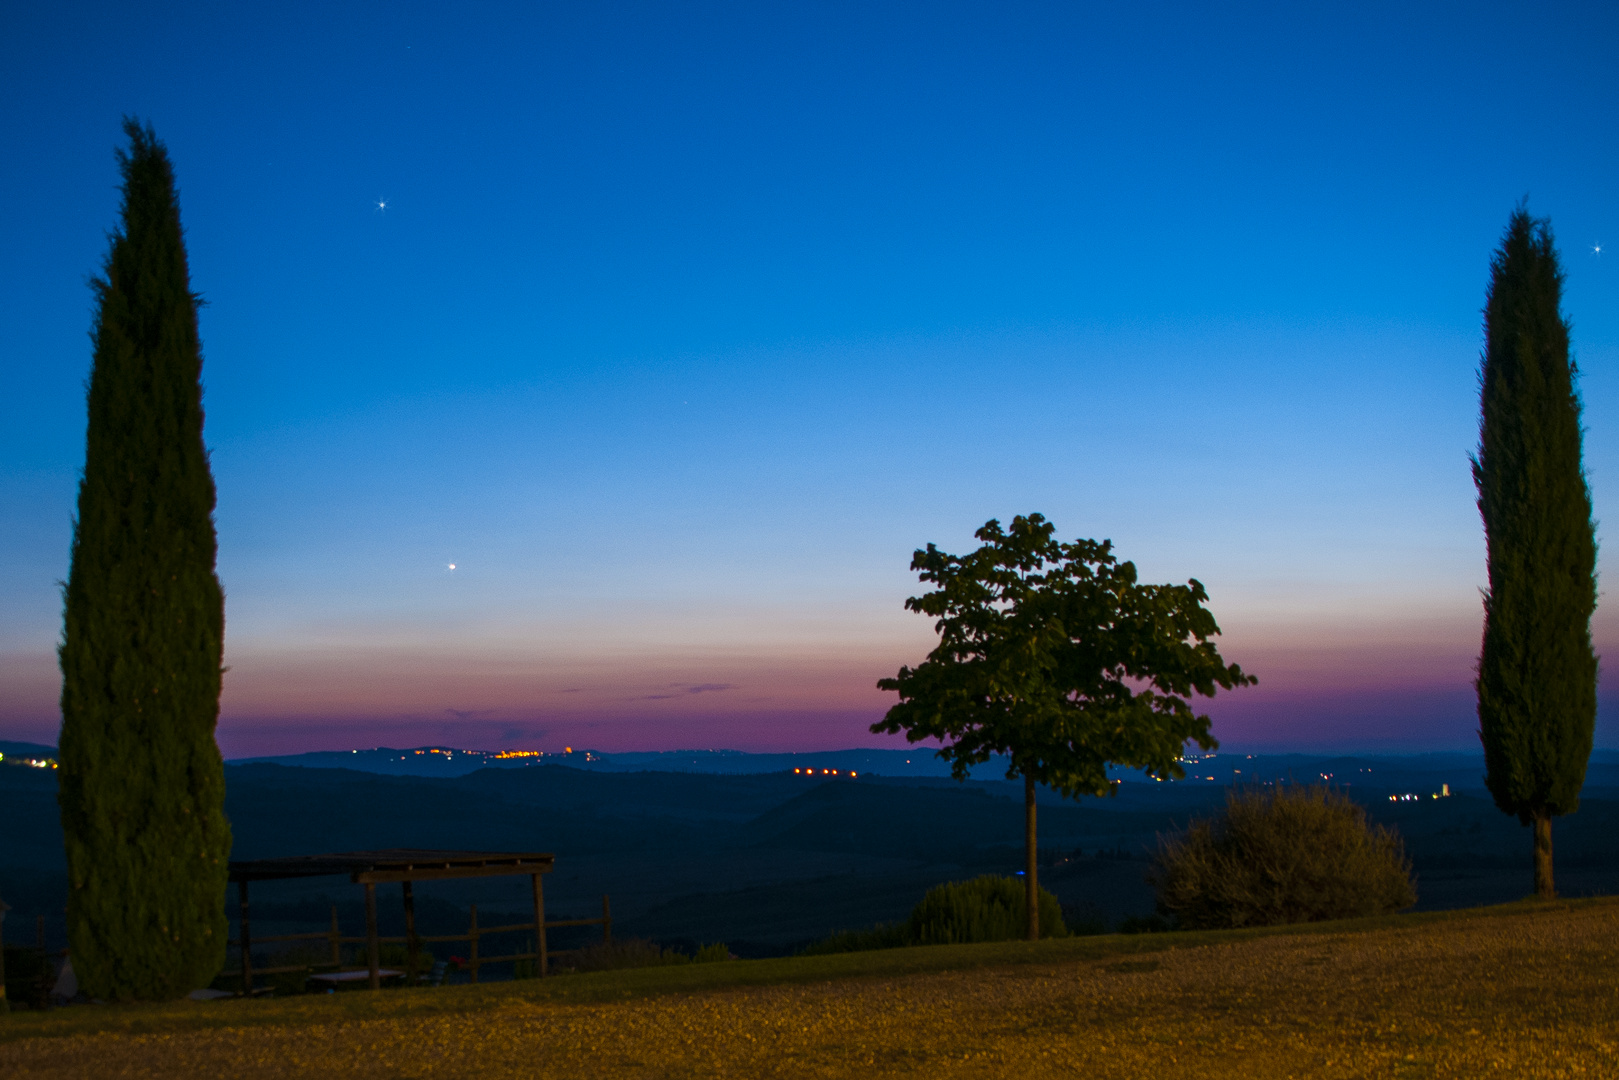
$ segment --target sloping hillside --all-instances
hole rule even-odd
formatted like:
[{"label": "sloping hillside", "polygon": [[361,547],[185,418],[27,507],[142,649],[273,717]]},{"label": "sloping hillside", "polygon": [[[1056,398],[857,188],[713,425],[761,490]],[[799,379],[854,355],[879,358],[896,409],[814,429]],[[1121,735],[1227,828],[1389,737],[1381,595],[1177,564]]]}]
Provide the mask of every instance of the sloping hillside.
[{"label": "sloping hillside", "polygon": [[[553,914],[581,916],[599,912],[603,894],[610,894],[618,931],[683,944],[724,940],[745,955],[775,955],[828,932],[902,918],[927,888],[941,881],[1021,868],[1022,812],[1020,785],[996,781],[959,784],[948,779],[680,773],[588,772],[550,765],[435,779],[254,763],[227,767],[227,803],[238,858],[397,846],[553,851],[559,859],[546,891]],[[1289,759],[1261,766],[1357,776],[1348,791],[1405,837],[1417,869],[1422,906],[1449,907],[1517,899],[1528,891],[1528,833],[1472,788],[1435,799],[1436,778],[1458,771],[1448,759]],[[1064,801],[1045,795],[1039,810],[1045,881],[1078,918],[1109,922],[1150,911],[1153,898],[1141,879],[1156,834],[1217,807],[1227,789],[1206,779],[1179,784],[1126,783],[1117,798]],[[14,940],[46,915],[47,940],[60,947],[65,881],[53,772],[5,765],[0,772],[0,895],[14,907],[8,926]],[[1579,813],[1556,822],[1559,884],[1566,896],[1619,891],[1619,805],[1604,787],[1592,785]],[[361,925],[361,894],[340,878],[266,885],[255,893],[262,935],[324,926],[335,903],[345,926]],[[462,930],[472,902],[487,914],[527,910],[526,884],[515,879],[423,885],[417,900],[424,933]],[[401,917],[397,899],[384,895],[381,909],[385,927]],[[1371,775],[1389,777],[1393,790],[1372,785]],[[1593,765],[1593,781],[1607,778],[1607,766]],[[1416,789],[1422,798],[1389,800]]]},{"label": "sloping hillside", "polygon": [[1539,1079],[1612,1076],[1619,1029],[1619,903],[1603,900],[1247,932],[931,947],[801,959],[722,963],[567,976],[498,985],[156,1006],[88,1007],[14,1016],[0,1026],[0,1074],[18,1078],[225,1076],[247,1080],[293,1077],[746,1077],[1096,1077],[1122,1080],[1163,1075],[1240,1080],[1388,1077]]}]

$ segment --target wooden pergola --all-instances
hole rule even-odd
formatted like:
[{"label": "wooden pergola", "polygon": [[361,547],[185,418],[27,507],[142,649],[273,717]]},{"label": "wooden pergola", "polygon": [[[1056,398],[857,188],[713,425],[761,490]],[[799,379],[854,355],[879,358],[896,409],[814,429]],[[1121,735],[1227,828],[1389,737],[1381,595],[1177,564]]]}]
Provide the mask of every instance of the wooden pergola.
[{"label": "wooden pergola", "polygon": [[[548,961],[542,876],[553,869],[554,855],[547,853],[529,853],[392,849],[229,862],[229,879],[237,884],[240,913],[239,943],[242,966],[243,995],[252,995],[252,976],[249,894],[250,882],[348,874],[352,882],[365,885],[369,985],[372,990],[380,989],[380,941],[377,922],[376,885],[394,882],[401,883],[410,971],[416,971],[421,939],[415,932],[413,885],[415,881],[519,875],[531,876],[536,952],[500,959],[535,959],[541,976],[547,973]],[[489,928],[485,933],[524,928],[528,924],[507,928]]]}]

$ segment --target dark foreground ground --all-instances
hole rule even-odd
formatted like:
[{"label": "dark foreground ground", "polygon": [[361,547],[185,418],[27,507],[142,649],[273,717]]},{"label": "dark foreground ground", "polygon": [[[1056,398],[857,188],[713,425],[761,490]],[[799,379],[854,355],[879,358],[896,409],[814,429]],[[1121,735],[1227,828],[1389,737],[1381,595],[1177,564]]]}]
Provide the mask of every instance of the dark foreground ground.
[{"label": "dark foreground ground", "polygon": [[478,987],[121,1008],[85,1006],[0,1019],[0,1075],[19,1078],[300,1077],[889,1077],[1137,1078],[1164,1075],[1216,1078],[1560,1078],[1613,1076],[1619,1037],[1619,902],[1603,899],[1253,932],[1141,935],[914,949],[574,975]]},{"label": "dark foreground ground", "polygon": [[[789,772],[757,775],[593,772],[551,765],[431,778],[253,763],[226,768],[237,859],[387,847],[553,851],[558,858],[546,890],[551,917],[598,915],[603,894],[610,894],[616,934],[645,936],[684,949],[721,940],[742,957],[778,956],[831,932],[904,918],[926,889],[939,882],[1021,868],[1021,785],[918,777],[809,778]],[[1056,892],[1075,926],[1097,932],[1152,911],[1153,895],[1142,879],[1158,834],[1218,808],[1232,779],[1297,783],[1328,778],[1403,835],[1419,876],[1420,911],[1507,902],[1529,892],[1529,832],[1494,808],[1479,781],[1483,763],[1463,754],[1361,759],[1223,756],[1200,763],[1182,783],[1125,782],[1114,799],[1071,801],[1041,796],[1042,883]],[[8,942],[32,942],[43,914],[48,946],[61,948],[65,882],[52,772],[0,765],[0,896],[14,907],[4,925]],[[1592,765],[1581,811],[1556,823],[1558,884],[1565,897],[1619,893],[1619,763],[1600,756]],[[338,878],[254,886],[255,935],[324,930],[336,903],[345,934],[361,933],[364,912],[359,889]],[[527,914],[526,879],[421,884],[417,890],[419,929],[427,935],[464,932],[470,903],[480,905],[480,923],[517,922]],[[380,897],[384,933],[403,933],[397,897],[389,889]],[[581,944],[597,930],[558,932],[553,948]],[[521,950],[524,942],[491,942],[484,952]],[[1451,797],[1432,798],[1448,783]]]}]

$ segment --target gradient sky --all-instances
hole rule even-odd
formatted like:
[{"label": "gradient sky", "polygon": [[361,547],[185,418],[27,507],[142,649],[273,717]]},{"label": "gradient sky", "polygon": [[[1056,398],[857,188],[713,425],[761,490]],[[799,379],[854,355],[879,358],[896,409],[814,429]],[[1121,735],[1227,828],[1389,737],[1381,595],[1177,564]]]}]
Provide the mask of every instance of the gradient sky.
[{"label": "gradient sky", "polygon": [[[83,440],[89,289],[116,220],[120,115],[151,121],[175,160],[201,317],[228,638],[220,742],[228,756],[374,745],[796,749],[885,744],[864,730],[891,703],[872,684],[926,654],[931,626],[903,609],[915,546],[966,550],[985,519],[1040,510],[1067,536],[1107,537],[1152,580],[1202,579],[1224,630],[1221,649],[1262,681],[1210,705],[1228,748],[1451,748],[1477,745],[1469,673],[1480,635],[1483,546],[1466,457],[1476,438],[1476,373],[1488,257],[1521,196],[1557,230],[1586,403],[1587,459],[1599,520],[1611,520],[1619,486],[1618,10],[1612,5],[595,4],[0,4],[0,738],[55,740],[60,603]],[[1606,682],[1597,742],[1619,746],[1619,683]],[[1619,613],[1603,604],[1595,621],[1599,651],[1619,646]]]}]

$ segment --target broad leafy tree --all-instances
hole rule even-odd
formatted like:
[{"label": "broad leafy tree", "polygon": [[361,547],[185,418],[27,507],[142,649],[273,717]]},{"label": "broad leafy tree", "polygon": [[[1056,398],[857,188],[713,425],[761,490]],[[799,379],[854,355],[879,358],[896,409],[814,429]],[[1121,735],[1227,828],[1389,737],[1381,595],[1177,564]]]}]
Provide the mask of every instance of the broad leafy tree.
[{"label": "broad leafy tree", "polygon": [[1582,465],[1581,404],[1569,348],[1569,328],[1560,310],[1563,277],[1550,228],[1520,207],[1514,213],[1492,262],[1485,312],[1485,346],[1482,364],[1480,442],[1472,467],[1486,536],[1488,580],[1483,641],[1476,682],[1481,741],[1485,750],[1486,782],[1499,808],[1533,827],[1535,891],[1543,898],[1555,897],[1551,818],[1576,811],[1593,742],[1599,664],[1591,646],[1590,622],[1596,603],[1595,544],[1591,499]]},{"label": "broad leafy tree", "polygon": [[119,155],[123,178],[122,220],[95,288],[94,357],[88,388],[87,445],[64,600],[59,795],[69,875],[67,918],[72,962],[81,987],[94,998],[156,1000],[177,997],[209,982],[223,964],[228,930],[223,908],[231,834],[223,810],[224,780],[221,756],[214,739],[221,682],[223,595],[215,573],[214,487],[203,439],[197,299],[191,291],[173,174],[166,150],[151,131],[131,120],[124,124],[130,147]]},{"label": "broad leafy tree", "polygon": [[1235,665],[1226,665],[1210,638],[1220,633],[1201,584],[1151,585],[1138,582],[1135,565],[1117,560],[1109,541],[1058,542],[1053,525],[1038,514],[1015,517],[1008,530],[992,519],[975,533],[983,545],[966,556],[949,555],[930,544],[913,556],[912,569],[937,589],[906,601],[906,608],[934,617],[940,642],[921,664],[877,685],[901,698],[872,729],[873,733],[904,733],[909,741],[938,740],[957,780],[966,778],[969,767],[1001,754],[1009,758],[1007,777],[1024,779],[1028,938],[1038,938],[1036,788],[1043,784],[1069,797],[1110,794],[1109,764],[1140,768],[1157,777],[1183,778],[1181,759],[1187,743],[1213,750],[1209,717],[1195,713],[1189,698],[1257,682]]}]

